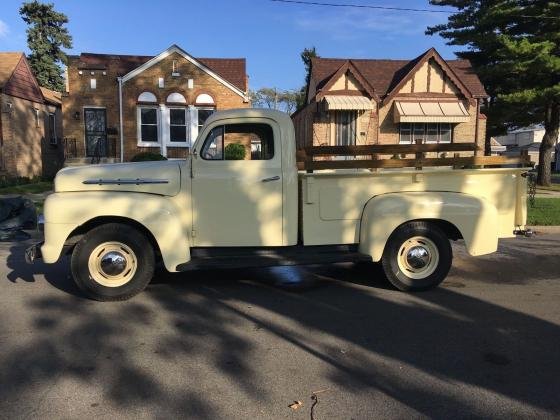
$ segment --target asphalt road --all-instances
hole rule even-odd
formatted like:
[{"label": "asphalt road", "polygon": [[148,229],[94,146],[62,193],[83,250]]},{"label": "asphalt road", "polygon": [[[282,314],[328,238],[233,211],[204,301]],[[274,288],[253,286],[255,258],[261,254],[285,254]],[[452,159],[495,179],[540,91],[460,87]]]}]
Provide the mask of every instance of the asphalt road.
[{"label": "asphalt road", "polygon": [[[456,245],[454,267],[447,281],[437,290],[409,295],[391,289],[377,266],[337,265],[319,268],[221,271],[209,271],[178,275],[160,274],[144,293],[124,303],[99,303],[82,298],[70,280],[67,264],[25,266],[22,244],[0,243],[2,291],[0,297],[0,418],[96,418],[283,419],[310,419],[312,392],[320,390],[314,412],[315,419],[556,417],[560,416],[560,233],[503,241],[497,254],[473,259]],[[304,288],[280,289],[274,283],[284,280],[303,280]],[[297,411],[287,408],[295,399],[304,403]]]}]

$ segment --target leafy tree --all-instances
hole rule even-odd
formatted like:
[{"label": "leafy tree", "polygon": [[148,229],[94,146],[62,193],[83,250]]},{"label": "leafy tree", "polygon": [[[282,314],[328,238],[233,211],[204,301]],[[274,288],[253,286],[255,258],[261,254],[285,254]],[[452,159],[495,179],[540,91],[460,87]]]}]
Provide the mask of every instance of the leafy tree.
[{"label": "leafy tree", "polygon": [[298,92],[294,90],[279,91],[277,88],[272,88],[264,87],[256,91],[251,91],[250,94],[251,101],[254,107],[282,110],[290,114],[296,109],[297,103]]},{"label": "leafy tree", "polygon": [[438,34],[448,40],[448,45],[467,47],[456,54],[460,57],[470,59],[490,95],[486,111],[490,118],[489,134],[510,127],[518,127],[534,124],[544,124],[545,134],[541,144],[537,181],[541,185],[550,185],[552,152],[560,130],[560,3],[546,0],[430,0],[430,4],[456,7],[458,11],[450,16],[447,23],[427,28],[426,34]]},{"label": "leafy tree", "polygon": [[23,3],[19,11],[22,18],[28,26],[27,33],[28,48],[32,51],[28,58],[31,67],[40,85],[62,93],[64,86],[61,64],[66,62],[66,55],[62,49],[72,48],[72,39],[65,25],[69,21],[65,14],[55,11],[52,3],[45,4],[36,0]]}]

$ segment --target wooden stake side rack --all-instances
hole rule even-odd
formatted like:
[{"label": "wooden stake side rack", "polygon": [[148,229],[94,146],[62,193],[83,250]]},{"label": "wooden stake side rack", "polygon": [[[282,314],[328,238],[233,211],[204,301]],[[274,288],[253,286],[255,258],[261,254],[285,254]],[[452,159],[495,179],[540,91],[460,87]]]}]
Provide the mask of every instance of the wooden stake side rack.
[{"label": "wooden stake side rack", "polygon": [[[414,144],[347,146],[310,146],[298,150],[297,155],[298,169],[310,172],[327,169],[346,169],[409,168],[421,169],[425,167],[450,166],[456,169],[479,167],[498,167],[506,165],[514,165],[518,167],[533,167],[528,151],[524,151],[518,156],[476,156],[460,157],[458,152],[474,152],[478,150],[475,143],[423,144]],[[444,153],[453,153],[454,157],[425,158],[424,154],[429,152]],[[336,156],[341,157],[353,157],[358,159],[337,160],[331,159]],[[414,154],[415,158],[400,158],[401,155],[409,155]],[[379,155],[391,155],[393,158],[379,158]],[[322,160],[315,160],[316,157],[323,158]]]}]

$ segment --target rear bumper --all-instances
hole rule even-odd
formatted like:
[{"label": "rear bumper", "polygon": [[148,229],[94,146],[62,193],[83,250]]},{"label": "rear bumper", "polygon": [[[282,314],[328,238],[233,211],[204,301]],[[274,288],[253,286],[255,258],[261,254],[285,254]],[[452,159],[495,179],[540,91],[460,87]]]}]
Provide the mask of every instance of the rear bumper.
[{"label": "rear bumper", "polygon": [[32,264],[35,260],[43,258],[42,257],[41,250],[41,246],[45,243],[42,241],[34,244],[27,248],[25,252],[25,259],[28,264]]}]

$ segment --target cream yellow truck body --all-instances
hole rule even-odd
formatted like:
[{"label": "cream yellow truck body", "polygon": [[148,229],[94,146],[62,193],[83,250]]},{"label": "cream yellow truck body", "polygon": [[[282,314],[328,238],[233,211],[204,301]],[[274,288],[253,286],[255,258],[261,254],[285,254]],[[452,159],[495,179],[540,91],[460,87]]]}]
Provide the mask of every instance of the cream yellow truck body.
[{"label": "cream yellow truck body", "polygon": [[[59,258],[65,245],[72,244],[90,228],[106,222],[131,223],[148,235],[168,271],[178,271],[191,260],[191,250],[203,247],[260,247],[275,248],[301,246],[356,244],[360,253],[368,255],[376,262],[381,259],[389,237],[400,226],[410,221],[432,221],[465,240],[466,247],[471,256],[495,252],[499,238],[513,237],[515,229],[524,229],[526,214],[526,180],[521,175],[526,170],[514,168],[458,170],[449,169],[368,171],[360,170],[319,171],[313,173],[297,172],[293,124],[286,114],[270,110],[244,109],[216,113],[208,119],[187,160],[116,164],[62,169],[55,178],[55,192],[45,201],[45,242],[40,251],[45,262],[54,264]],[[206,140],[214,128],[263,123],[272,129],[274,154],[268,160],[206,160],[201,154]]]}]

